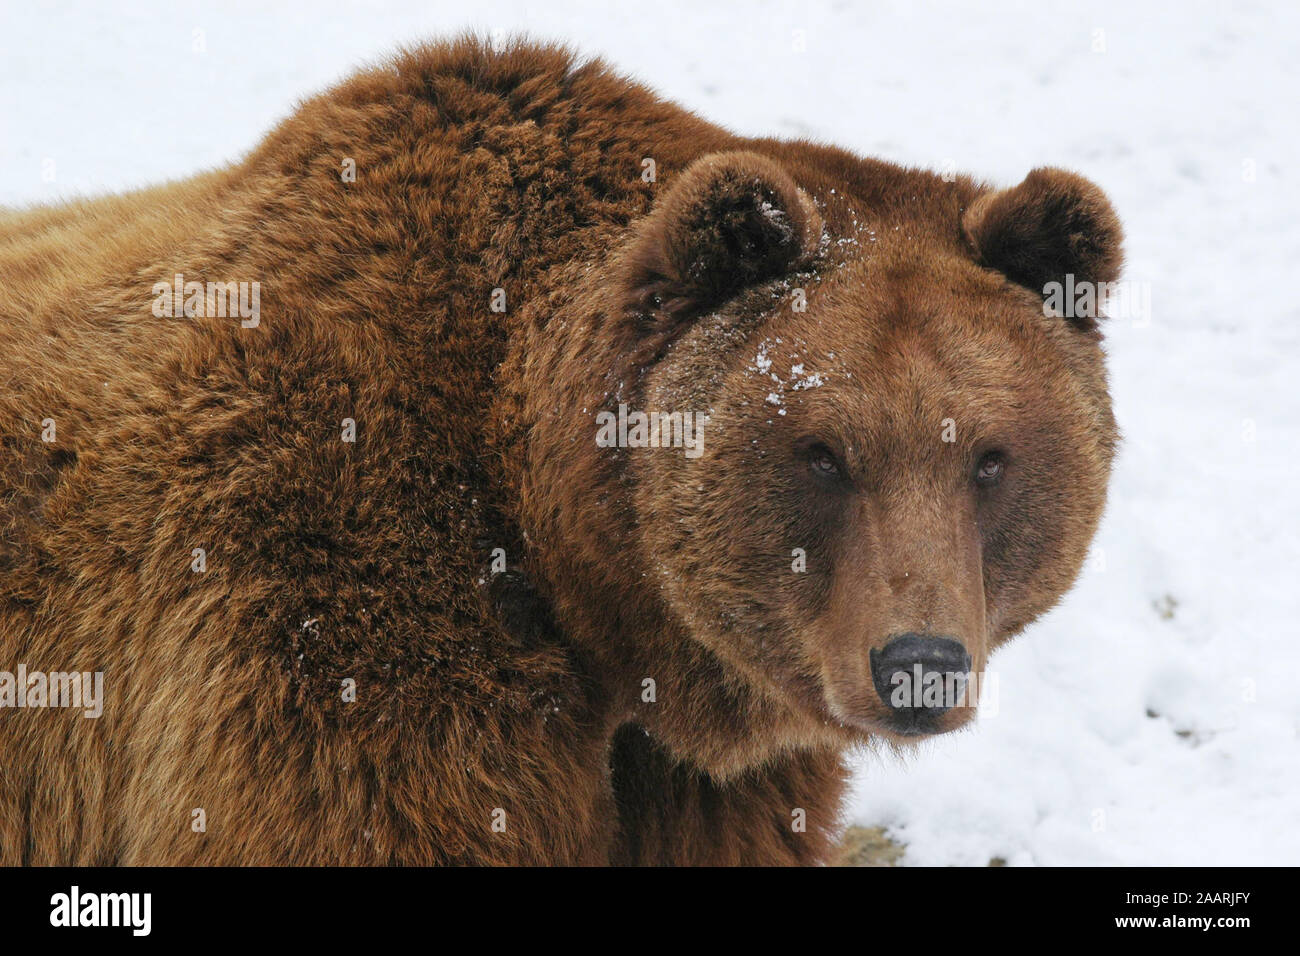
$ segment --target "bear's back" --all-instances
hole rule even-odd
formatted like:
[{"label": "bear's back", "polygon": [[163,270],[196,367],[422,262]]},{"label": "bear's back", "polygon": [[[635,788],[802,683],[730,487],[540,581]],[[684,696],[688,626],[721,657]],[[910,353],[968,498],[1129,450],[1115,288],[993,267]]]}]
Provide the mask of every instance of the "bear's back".
[{"label": "bear's back", "polygon": [[[0,217],[0,277],[13,293],[0,308],[0,439],[0,617],[7,668],[104,671],[107,700],[100,721],[26,712],[0,725],[0,748],[13,768],[0,790],[0,855],[7,862],[104,862],[577,859],[592,846],[582,814],[607,798],[599,773],[604,729],[578,663],[545,622],[508,622],[531,598],[506,594],[508,627],[488,592],[494,548],[512,565],[523,552],[494,448],[485,441],[514,310],[540,289],[547,268],[591,251],[582,231],[625,222],[648,207],[637,130],[672,136],[704,124],[606,72],[549,47],[499,54],[465,40],[417,51],[307,103],[237,167],[149,191]],[[166,315],[193,282],[258,288],[256,315]],[[84,837],[76,848],[57,839],[72,819]],[[207,837],[189,828],[196,807],[211,821]],[[489,828],[498,809],[512,821],[504,837]],[[511,754],[547,754],[548,772]],[[550,797],[557,780],[567,781],[564,808]]]}]

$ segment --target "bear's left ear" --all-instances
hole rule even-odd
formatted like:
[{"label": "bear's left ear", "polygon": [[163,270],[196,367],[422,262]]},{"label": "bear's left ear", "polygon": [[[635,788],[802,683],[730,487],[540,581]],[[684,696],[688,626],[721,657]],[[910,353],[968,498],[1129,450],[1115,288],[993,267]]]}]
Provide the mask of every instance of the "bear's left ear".
[{"label": "bear's left ear", "polygon": [[689,166],[637,227],[638,234],[622,265],[624,307],[662,329],[719,303],[746,287],[781,276],[814,256],[820,244],[822,221],[812,201],[777,162],[748,150],[705,155]]},{"label": "bear's left ear", "polygon": [[1122,229],[1111,204],[1099,187],[1081,176],[1056,168],[1040,168],[1032,170],[1022,183],[1010,189],[988,192],[978,197],[965,212],[962,219],[963,232],[979,262],[1042,295],[1050,282],[1064,283],[1067,274],[1074,275],[1075,284],[1115,282],[1122,266]]}]

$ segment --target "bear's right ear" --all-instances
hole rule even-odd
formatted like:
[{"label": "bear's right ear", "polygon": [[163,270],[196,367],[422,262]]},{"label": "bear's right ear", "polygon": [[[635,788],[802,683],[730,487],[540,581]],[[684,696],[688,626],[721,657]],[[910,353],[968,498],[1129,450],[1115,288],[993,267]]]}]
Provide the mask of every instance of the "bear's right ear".
[{"label": "bear's right ear", "polygon": [[668,189],[648,216],[637,225],[638,234],[622,265],[624,309],[652,326],[665,329],[719,303],[748,286],[779,277],[813,258],[821,244],[822,220],[810,198],[775,161],[748,151],[709,154],[693,162]]}]

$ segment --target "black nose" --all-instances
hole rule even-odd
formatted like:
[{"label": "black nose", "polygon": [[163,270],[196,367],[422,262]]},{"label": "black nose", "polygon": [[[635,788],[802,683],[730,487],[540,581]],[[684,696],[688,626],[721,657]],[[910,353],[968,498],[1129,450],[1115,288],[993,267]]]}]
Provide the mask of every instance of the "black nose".
[{"label": "black nose", "polygon": [[970,669],[971,658],[961,643],[951,638],[904,634],[891,639],[884,648],[870,652],[873,682],[879,696],[891,709],[901,724],[911,729],[925,721],[936,718],[957,704]]}]

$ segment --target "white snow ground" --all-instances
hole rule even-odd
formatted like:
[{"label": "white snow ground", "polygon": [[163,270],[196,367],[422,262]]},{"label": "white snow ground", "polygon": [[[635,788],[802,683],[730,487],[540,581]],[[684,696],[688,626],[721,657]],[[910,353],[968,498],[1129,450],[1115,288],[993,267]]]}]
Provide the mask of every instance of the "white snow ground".
[{"label": "white snow ground", "polygon": [[910,4],[657,2],[608,11],[605,4],[456,3],[415,0],[374,3],[22,3],[6,0],[0,17],[0,204],[24,204],[178,178],[239,156],[302,97],[399,44],[469,26],[569,40],[738,133],[815,137],[902,163],[959,168],[1010,186],[1041,163],[1076,168],[1106,188],[1128,226],[1129,279],[1149,285],[1151,319],[1112,321],[1109,331],[1115,399],[1126,439],[1095,559],[1063,606],[994,658],[1000,690],[996,715],[987,708],[975,730],[928,744],[904,764],[863,754],[851,814],[855,823],[887,825],[913,864],[984,864],[996,856],[1015,864],[1300,864],[1300,604],[1296,562],[1300,554],[1300,309],[1291,270],[1300,259],[1296,51],[1300,9],[1284,3],[1140,3]]}]

